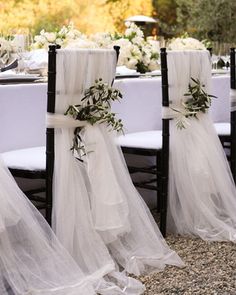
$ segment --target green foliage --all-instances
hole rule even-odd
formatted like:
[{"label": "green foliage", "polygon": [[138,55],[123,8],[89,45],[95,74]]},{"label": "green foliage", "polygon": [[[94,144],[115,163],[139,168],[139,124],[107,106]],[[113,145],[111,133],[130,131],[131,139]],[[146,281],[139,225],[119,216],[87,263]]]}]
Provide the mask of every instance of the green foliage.
[{"label": "green foliage", "polygon": [[197,78],[196,80],[192,78],[191,79],[194,83],[194,85],[189,84],[189,92],[184,95],[188,97],[189,97],[186,102],[183,103],[183,104],[185,108],[190,114],[189,116],[195,116],[199,112],[203,112],[204,114],[209,107],[210,107],[211,103],[211,98],[216,96],[207,94],[204,90],[204,84],[203,86]]},{"label": "green foliage", "polygon": [[[118,132],[122,131],[123,125],[120,118],[116,120],[115,113],[110,112],[111,102],[121,99],[122,95],[119,90],[108,86],[107,84],[103,83],[102,79],[95,80],[95,84],[85,91],[85,94],[81,101],[82,103],[78,105],[70,105],[64,115],[70,115],[76,120],[85,121],[92,125],[106,123],[109,128],[110,126],[112,130],[116,130]],[[80,133],[83,127],[77,127],[74,132],[74,136],[72,150],[77,152],[80,159],[85,153],[85,149],[81,139]]]},{"label": "green foliage", "polygon": [[212,41],[219,41],[223,43],[231,43],[236,42],[235,26],[236,20],[236,0],[187,0],[175,0],[178,6],[177,11],[177,20],[179,24],[183,31],[187,31],[193,36],[199,39],[208,39]]},{"label": "green foliage", "polygon": [[177,7],[176,0],[152,0],[154,12],[152,13],[157,17],[158,21],[159,31],[159,35],[161,35],[167,38],[169,38],[175,36],[178,31],[177,20]]},{"label": "green foliage", "polygon": [[50,32],[55,31],[62,27],[65,23],[66,18],[67,19],[70,19],[71,15],[72,15],[69,7],[67,7],[62,11],[60,11],[52,15],[45,15],[45,16],[41,18],[37,18],[35,22],[34,26],[32,30],[33,35],[38,35],[43,28],[44,30]]},{"label": "green foliage", "polygon": [[[28,34],[29,32],[34,35],[39,33],[42,28],[48,31],[53,31],[63,25],[67,25],[70,21],[74,22],[76,28],[82,32],[88,34],[105,31],[105,32],[124,31],[124,21],[127,17],[138,14],[151,15],[158,19],[158,34],[167,38],[181,36],[186,30],[190,36],[201,40],[206,39],[214,42],[219,41],[222,43],[236,43],[235,25],[236,21],[236,0],[63,0],[55,2],[54,0],[13,0],[3,1],[0,1],[0,33],[6,35],[18,33]],[[155,25],[151,24],[150,26],[145,26],[146,35],[150,35],[152,31],[155,32]]]},{"label": "green foliage", "polygon": [[187,93],[183,95],[189,98],[186,101],[182,103],[183,108],[184,106],[184,111],[176,109],[173,108],[174,111],[178,112],[181,116],[177,118],[177,122],[176,124],[179,129],[185,128],[185,118],[193,117],[197,118],[197,114],[200,112],[204,113],[208,110],[211,105],[211,102],[212,98],[217,98],[214,96],[206,93],[204,89],[204,85],[197,79],[190,78],[193,82],[193,85],[189,84],[188,93]]}]

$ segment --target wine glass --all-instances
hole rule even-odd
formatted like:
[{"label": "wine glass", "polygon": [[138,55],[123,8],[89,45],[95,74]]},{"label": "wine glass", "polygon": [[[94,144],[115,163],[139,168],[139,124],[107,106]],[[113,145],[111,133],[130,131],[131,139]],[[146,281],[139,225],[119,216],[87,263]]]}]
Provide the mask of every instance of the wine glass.
[{"label": "wine glass", "polygon": [[217,69],[217,64],[219,60],[219,56],[218,56],[214,54],[213,53],[211,60],[212,58],[212,67],[213,69]]},{"label": "wine glass", "polygon": [[228,55],[225,55],[221,56],[221,57],[224,62],[226,68],[228,71],[230,60],[230,56]]}]

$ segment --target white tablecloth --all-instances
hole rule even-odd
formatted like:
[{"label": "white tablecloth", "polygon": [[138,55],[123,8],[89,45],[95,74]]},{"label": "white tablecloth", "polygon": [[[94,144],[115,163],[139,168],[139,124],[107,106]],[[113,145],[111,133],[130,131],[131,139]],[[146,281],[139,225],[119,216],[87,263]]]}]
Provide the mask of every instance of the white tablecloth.
[{"label": "white tablecloth", "polygon": [[[1,137],[0,144],[0,152],[20,148],[36,146],[45,144],[45,119],[47,95],[47,84],[19,84],[17,85],[0,85],[0,133]],[[123,99],[119,102],[114,103],[112,108],[123,121],[126,132],[132,132],[150,130],[161,128],[161,77],[155,78],[144,78],[115,80],[114,86],[120,89],[123,94]],[[229,100],[230,80],[228,75],[214,76],[212,80],[212,94],[219,97],[213,100],[212,109],[212,114],[214,121],[218,122],[229,121]]]}]

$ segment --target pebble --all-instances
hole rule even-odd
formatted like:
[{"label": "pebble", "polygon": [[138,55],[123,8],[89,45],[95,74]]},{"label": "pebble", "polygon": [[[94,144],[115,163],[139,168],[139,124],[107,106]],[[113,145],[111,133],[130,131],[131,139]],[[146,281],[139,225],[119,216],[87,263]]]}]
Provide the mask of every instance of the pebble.
[{"label": "pebble", "polygon": [[170,247],[177,252],[185,263],[185,268],[179,268],[172,266],[167,266],[164,271],[145,276],[140,276],[139,279],[145,284],[146,288],[144,295],[210,295],[236,295],[236,244],[229,242],[209,242],[196,238],[177,236],[167,236],[166,240]]}]

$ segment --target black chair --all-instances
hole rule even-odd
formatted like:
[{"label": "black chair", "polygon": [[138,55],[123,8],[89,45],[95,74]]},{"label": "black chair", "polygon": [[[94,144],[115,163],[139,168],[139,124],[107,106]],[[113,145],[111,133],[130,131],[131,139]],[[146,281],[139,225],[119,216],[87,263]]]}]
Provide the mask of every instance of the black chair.
[{"label": "black chair", "polygon": [[[139,167],[134,164],[128,165],[128,167],[130,174],[142,173],[143,177],[140,181],[134,181],[134,185],[138,188],[142,188],[156,192],[157,210],[160,215],[160,230],[165,237],[166,231],[167,199],[168,185],[168,173],[169,141],[169,119],[162,119],[162,130],[131,133],[120,137],[119,140],[122,150],[125,156],[130,155],[134,155],[147,158],[154,157],[154,161],[150,165],[148,164],[143,167]],[[166,48],[161,48],[161,62],[162,84],[162,106],[169,107],[168,83]]]},{"label": "black chair", "polygon": [[[128,164],[129,171],[132,176],[139,173],[143,173],[143,178],[139,181],[134,181],[134,185],[138,188],[142,188],[156,192],[157,206],[157,211],[160,215],[160,230],[165,237],[166,231],[167,203],[168,195],[168,179],[169,157],[169,119],[162,119],[162,130],[131,133],[121,137],[119,141],[125,156],[129,155],[133,155],[145,157],[155,157],[155,159],[151,165],[146,165],[143,167],[138,167],[133,161],[131,165]],[[168,77],[167,62],[167,53],[165,48],[161,48],[161,64],[162,86],[162,107],[169,107]],[[146,175],[152,176],[147,179]]]},{"label": "black chair", "polygon": [[[36,206],[39,210],[43,209],[46,219],[50,225],[51,221],[52,201],[52,185],[53,179],[54,157],[54,128],[47,128],[46,133],[46,147],[36,147],[19,150],[15,150],[4,153],[2,153],[3,160],[10,170],[13,176],[31,180],[36,179],[40,180],[44,183],[38,188],[24,191],[28,198],[33,201]],[[50,45],[48,55],[48,79],[47,102],[47,113],[55,113],[56,86],[56,56],[57,50],[61,47],[54,45]],[[117,60],[119,53],[119,47],[115,46],[114,48],[117,54]],[[43,195],[39,194],[43,193]]]},{"label": "black chair", "polygon": [[[231,126],[230,131],[230,161],[231,169],[234,181],[236,184],[236,102],[232,101],[234,102],[231,102],[231,107],[230,126]],[[230,59],[230,88],[234,91],[236,91],[236,72],[235,53],[235,48],[231,48]]]},{"label": "black chair", "polygon": [[[230,116],[230,124],[229,122],[225,122],[215,123],[214,125],[217,133],[224,149],[225,149],[228,160],[229,160],[232,173],[235,182],[236,184],[236,129],[236,110],[231,109]],[[230,87],[232,90],[236,89],[235,65],[235,48],[231,48],[230,55]]]},{"label": "black chair", "polygon": [[[49,224],[51,223],[51,218],[52,202],[50,190],[51,188],[50,184],[52,180],[53,166],[53,161],[54,135],[54,130],[47,128],[46,137],[46,147],[35,147],[11,151],[3,153],[2,154],[3,159],[13,176],[24,179],[24,181],[29,180],[41,180],[40,187],[24,190],[25,195],[33,202],[37,209],[41,210]],[[56,50],[60,46],[50,45],[48,55],[48,80],[47,103],[47,111],[53,113],[55,108],[55,88],[56,66]]]}]

